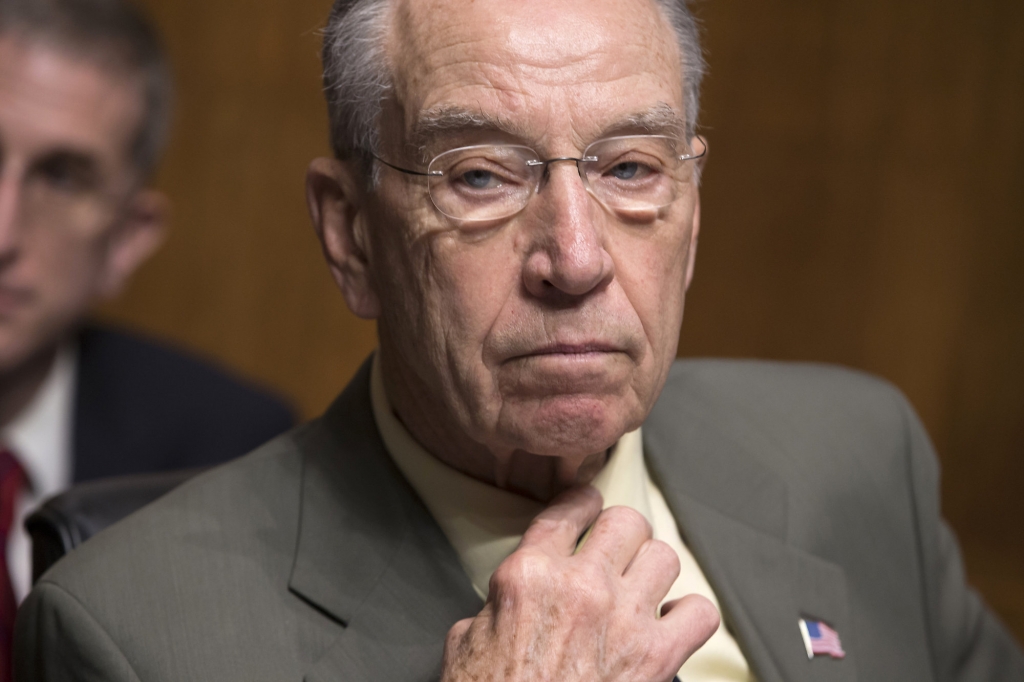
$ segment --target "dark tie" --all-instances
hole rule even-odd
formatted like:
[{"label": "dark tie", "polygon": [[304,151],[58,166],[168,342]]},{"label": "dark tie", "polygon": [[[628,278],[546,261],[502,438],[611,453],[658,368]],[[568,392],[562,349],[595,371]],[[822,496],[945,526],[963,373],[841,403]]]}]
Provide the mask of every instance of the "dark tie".
[{"label": "dark tie", "polygon": [[3,447],[0,451],[0,584],[0,642],[0,682],[9,682],[13,678],[12,648],[14,623],[17,609],[17,604],[12,585],[7,560],[7,542],[14,519],[16,502],[27,481],[25,473],[17,459],[9,449]]}]

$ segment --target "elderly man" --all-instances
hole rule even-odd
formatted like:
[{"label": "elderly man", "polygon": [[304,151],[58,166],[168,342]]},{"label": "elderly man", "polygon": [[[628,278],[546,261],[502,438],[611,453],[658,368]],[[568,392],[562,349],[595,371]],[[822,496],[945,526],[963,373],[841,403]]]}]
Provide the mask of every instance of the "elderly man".
[{"label": "elderly man", "polygon": [[[0,0],[0,550],[6,561],[0,569],[0,661],[9,657],[9,634],[14,618],[13,597],[23,597],[30,590],[30,547],[20,521],[31,507],[74,482],[104,476],[213,464],[244,453],[290,426],[290,412],[276,399],[239,383],[213,367],[145,340],[82,322],[94,301],[114,295],[163,240],[166,198],[146,185],[162,149],[169,117],[171,84],[168,66],[152,29],[136,11],[120,0]],[[13,590],[6,586],[9,567]]]},{"label": "elderly man", "polygon": [[307,180],[311,212],[332,272],[352,311],[378,321],[379,349],[322,418],[184,487],[84,546],[42,578],[18,620],[21,680],[672,680],[948,680],[1017,679],[1024,663],[1009,636],[964,586],[957,549],[938,515],[935,460],[917,421],[895,390],[868,377],[827,368],[746,363],[674,363],[684,295],[692,275],[699,220],[698,176],[705,145],[693,132],[702,62],[693,21],[682,2],[587,0],[341,0],[326,29],[325,72],[336,158],[313,161]]}]

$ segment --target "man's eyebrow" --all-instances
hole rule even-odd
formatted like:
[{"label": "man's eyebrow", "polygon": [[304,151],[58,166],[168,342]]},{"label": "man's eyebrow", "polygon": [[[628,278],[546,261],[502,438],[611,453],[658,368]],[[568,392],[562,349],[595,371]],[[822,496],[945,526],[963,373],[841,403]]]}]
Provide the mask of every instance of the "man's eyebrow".
[{"label": "man's eyebrow", "polygon": [[414,124],[410,136],[410,143],[418,149],[423,150],[434,140],[447,134],[481,131],[501,132],[517,138],[525,138],[523,130],[505,119],[480,112],[472,111],[456,107],[446,106],[424,111]]},{"label": "man's eyebrow", "polygon": [[627,131],[640,131],[651,134],[659,134],[682,135],[685,131],[685,121],[682,115],[669,105],[665,103],[660,103],[647,109],[633,113],[605,128],[602,137],[623,133]]},{"label": "man's eyebrow", "polygon": [[100,166],[94,154],[87,151],[71,148],[58,148],[46,152],[32,162],[31,167],[34,170],[52,171],[57,170],[74,173],[80,179],[95,179],[100,171]]},{"label": "man's eyebrow", "polygon": [[[410,143],[421,152],[434,140],[447,134],[471,132],[500,132],[516,138],[525,140],[528,136],[523,128],[506,119],[483,113],[450,106],[446,106],[424,111],[413,126],[410,136]],[[658,103],[652,107],[629,114],[606,127],[600,137],[639,131],[652,134],[665,134],[682,135],[685,130],[685,121],[682,115],[667,103]]]}]

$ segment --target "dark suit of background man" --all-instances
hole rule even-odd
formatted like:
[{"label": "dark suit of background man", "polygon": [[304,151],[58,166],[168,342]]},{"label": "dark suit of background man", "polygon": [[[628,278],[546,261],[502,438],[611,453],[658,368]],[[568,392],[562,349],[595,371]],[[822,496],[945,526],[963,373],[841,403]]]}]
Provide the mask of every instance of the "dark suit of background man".
[{"label": "dark suit of background man", "polygon": [[16,667],[21,680],[220,680],[668,682],[843,680],[1024,680],[1024,659],[1012,639],[965,585],[957,545],[939,516],[936,459],[915,415],[895,389],[868,376],[820,366],[674,360],[700,223],[698,179],[706,144],[694,133],[702,62],[696,27],[685,5],[671,0],[338,0],[325,31],[324,66],[335,158],[313,161],[307,183],[311,213],[332,273],[353,312],[378,321],[379,349],[322,418],[190,483],[87,543],[44,575],[18,615]]},{"label": "dark suit of background man", "polygon": [[[163,240],[167,199],[146,186],[163,145],[170,111],[171,83],[168,65],[151,27],[131,8],[116,0],[0,0],[0,434],[3,501],[2,515],[12,532],[5,546],[16,593],[22,597],[29,589],[29,547],[20,522],[27,509],[75,481],[114,475],[213,464],[241,454],[289,427],[291,415],[280,401],[235,380],[215,368],[154,343],[121,332],[82,324],[93,302],[114,295]],[[8,600],[0,613],[14,616]]]}]

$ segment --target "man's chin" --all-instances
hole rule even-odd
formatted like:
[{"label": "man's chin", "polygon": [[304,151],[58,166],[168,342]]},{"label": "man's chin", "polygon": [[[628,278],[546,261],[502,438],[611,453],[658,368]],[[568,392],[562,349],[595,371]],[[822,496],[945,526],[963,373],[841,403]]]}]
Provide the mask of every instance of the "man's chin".
[{"label": "man's chin", "polygon": [[23,369],[31,363],[38,361],[45,362],[47,358],[59,344],[60,338],[47,333],[38,325],[34,326],[26,323],[25,318],[4,318],[0,315],[0,375],[6,375]]},{"label": "man's chin", "polygon": [[16,333],[0,324],[0,375],[8,374],[18,369],[32,358],[34,348]]},{"label": "man's chin", "polygon": [[555,396],[545,400],[519,406],[506,405],[503,416],[519,449],[543,456],[580,458],[611,448],[624,433],[637,428],[643,419],[635,404],[627,405],[621,399],[587,396]]}]

